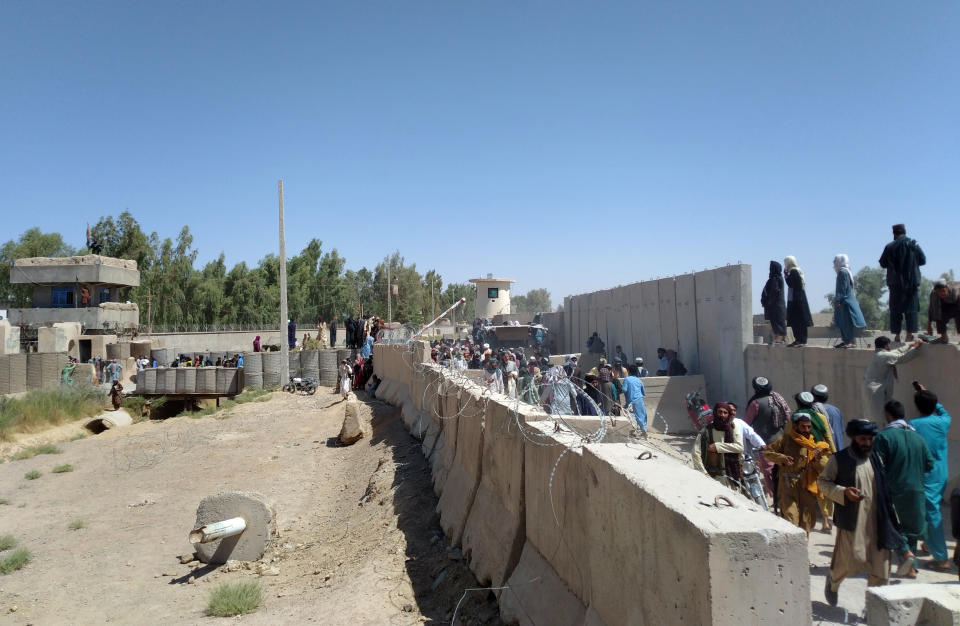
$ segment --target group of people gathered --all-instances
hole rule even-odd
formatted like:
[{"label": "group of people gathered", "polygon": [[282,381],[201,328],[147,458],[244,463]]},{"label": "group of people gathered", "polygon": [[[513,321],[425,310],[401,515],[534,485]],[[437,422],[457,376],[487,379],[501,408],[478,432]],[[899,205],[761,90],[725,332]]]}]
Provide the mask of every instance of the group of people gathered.
[{"label": "group of people gathered", "polygon": [[[900,342],[904,330],[906,343],[913,341],[918,330],[918,320],[921,278],[920,267],[926,264],[925,254],[917,241],[906,236],[906,228],[902,223],[892,226],[893,238],[885,247],[879,260],[880,267],[886,270],[886,282],[889,293],[889,323],[894,342]],[[806,289],[804,274],[794,256],[787,256],[782,265],[776,261],[770,261],[769,277],[760,296],[765,318],[770,322],[775,346],[785,344],[787,325],[792,329],[794,340],[789,347],[800,347],[807,344],[809,327],[813,325]],[[846,254],[837,254],[833,260],[836,282],[833,297],[833,323],[841,337],[835,348],[854,348],[857,330],[867,326],[856,295],[856,279],[851,269],[850,260]],[[929,296],[927,333],[932,335],[935,324],[938,337],[933,341],[944,344],[948,341],[947,326],[951,319],[960,334],[960,283],[941,279],[935,282]]]},{"label": "group of people gathered", "polygon": [[[867,574],[869,586],[888,584],[892,554],[899,558],[898,575],[914,579],[918,573],[918,542],[923,541],[922,550],[932,556],[926,567],[940,571],[951,571],[940,510],[947,478],[947,433],[952,419],[933,391],[915,382],[913,418],[907,419],[908,409],[885,388],[885,376],[906,356],[916,356],[916,342],[894,352],[888,336],[878,339],[874,359],[863,381],[867,419],[845,419],[839,407],[829,403],[829,389],[821,383],[794,395],[792,407],[762,375],[751,380],[754,391],[740,420],[736,404],[721,401],[713,406],[713,420],[699,433],[692,450],[693,466],[733,489],[745,491],[742,463],[745,458],[755,459],[764,477],[765,490],[780,515],[809,534],[819,519],[826,533],[836,527],[837,535],[824,597],[836,607],[840,583],[850,575]],[[880,410],[876,412],[877,400],[883,398]],[[960,553],[953,556],[960,566]]]},{"label": "group of people gathered", "polygon": [[[536,343],[529,354],[524,347],[491,349],[489,343],[477,344],[468,341],[449,344],[434,341],[431,345],[431,360],[455,370],[482,370],[482,382],[490,392],[501,393],[526,403],[541,406],[551,415],[610,416],[625,416],[635,425],[634,434],[646,438],[647,416],[643,399],[647,393],[641,378],[650,376],[642,357],[637,357],[631,362],[621,347],[617,345],[612,362],[607,360],[606,355],[597,351],[603,344],[596,332],[587,341],[591,366],[585,371],[577,355],[569,355],[562,366],[552,364],[544,346]],[[688,372],[674,350],[658,348],[656,376],[682,376]]]}]

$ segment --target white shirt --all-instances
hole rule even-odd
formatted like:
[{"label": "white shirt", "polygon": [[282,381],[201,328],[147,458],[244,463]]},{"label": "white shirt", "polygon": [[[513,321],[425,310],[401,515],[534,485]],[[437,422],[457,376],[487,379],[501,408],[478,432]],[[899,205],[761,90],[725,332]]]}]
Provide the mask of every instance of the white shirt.
[{"label": "white shirt", "polygon": [[735,427],[738,426],[742,429],[743,437],[753,448],[758,449],[767,444],[756,432],[751,426],[739,418],[734,418]]}]

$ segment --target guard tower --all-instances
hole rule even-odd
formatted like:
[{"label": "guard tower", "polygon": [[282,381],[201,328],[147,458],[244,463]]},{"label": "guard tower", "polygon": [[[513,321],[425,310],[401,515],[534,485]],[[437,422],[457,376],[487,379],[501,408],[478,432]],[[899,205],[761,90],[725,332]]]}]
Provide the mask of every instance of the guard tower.
[{"label": "guard tower", "polygon": [[511,313],[510,294],[510,286],[516,280],[505,278],[494,278],[492,274],[487,274],[487,278],[479,278],[469,279],[469,282],[476,284],[475,317],[482,319],[490,319],[499,314],[507,314]]},{"label": "guard tower", "polygon": [[140,286],[140,277],[136,261],[95,255],[55,258],[37,257],[14,260],[9,280],[13,284],[31,285],[33,289],[32,308],[12,309],[8,311],[11,324],[29,327],[49,326],[54,323],[67,322],[80,323],[85,333],[102,333],[108,330],[119,331],[137,326],[139,322],[139,309],[136,304],[120,302],[120,288]]}]

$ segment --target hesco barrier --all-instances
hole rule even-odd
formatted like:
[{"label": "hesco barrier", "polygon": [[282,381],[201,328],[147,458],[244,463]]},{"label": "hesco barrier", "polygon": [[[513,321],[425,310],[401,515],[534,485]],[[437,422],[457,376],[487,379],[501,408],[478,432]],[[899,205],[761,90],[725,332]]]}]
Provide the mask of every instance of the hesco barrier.
[{"label": "hesco barrier", "polygon": [[[301,377],[301,351],[292,351],[288,353],[289,363],[289,377]],[[287,381],[281,381],[286,385]]]},{"label": "hesco barrier", "polygon": [[301,363],[301,376],[319,380],[320,376],[319,355],[319,350],[307,350],[301,352],[300,365]]},{"label": "hesco barrier", "polygon": [[14,354],[5,356],[9,360],[10,365],[9,378],[9,393],[18,393],[28,390],[27,369],[27,354]]},{"label": "hesco barrier", "polygon": [[185,367],[183,368],[147,368],[137,373],[137,389],[141,394],[180,395],[235,395],[241,391],[242,369],[236,368],[198,367]]},{"label": "hesco barrier", "polygon": [[273,388],[280,387],[280,373],[282,361],[282,352],[262,352],[263,383],[264,388]]},{"label": "hesco barrier", "polygon": [[216,393],[216,373],[217,369],[214,367],[202,367],[197,370],[196,387],[197,393],[208,394],[212,394]]},{"label": "hesco barrier", "polygon": [[106,345],[106,355],[108,359],[124,360],[131,357],[131,344],[127,341],[122,343],[111,343]]},{"label": "hesco barrier", "polygon": [[318,357],[319,361],[319,376],[320,384],[326,386],[331,386],[335,385],[338,377],[338,367],[339,363],[337,357],[337,350],[333,349],[319,351]]},{"label": "hesco barrier", "polygon": [[43,386],[42,381],[42,354],[38,353],[26,353],[26,375],[29,388],[40,388]]},{"label": "hesco barrier", "polygon": [[244,376],[244,389],[250,388],[259,389],[263,387],[263,373],[258,373],[246,372]]},{"label": "hesco barrier", "polygon": [[[481,586],[506,587],[498,594],[503,620],[525,624],[809,624],[811,620],[806,533],[700,473],[642,443],[584,443],[582,435],[561,427],[538,407],[518,403],[501,394],[491,394],[467,378],[429,363],[426,343],[417,342],[407,346],[375,346],[374,371],[383,380],[375,396],[401,409],[401,419],[412,434],[420,439],[438,494],[440,523],[452,545],[461,545]],[[726,496],[733,506],[715,506],[716,496]],[[593,420],[590,431],[599,426],[602,418],[578,418],[583,424]],[[638,460],[643,449],[653,450],[653,458]]]},{"label": "hesco barrier", "polygon": [[250,353],[244,355],[244,368],[248,374],[261,374],[263,370],[262,359],[262,353]]},{"label": "hesco barrier", "polygon": [[10,360],[4,356],[0,356],[0,396],[9,393],[10,381]]},{"label": "hesco barrier", "polygon": [[[35,389],[59,387],[61,378],[61,374],[69,359],[69,355],[65,353],[24,353],[22,354],[0,355],[0,395],[23,392]],[[75,384],[90,384],[89,372],[93,369],[91,365],[81,364],[74,372],[73,379]]]}]

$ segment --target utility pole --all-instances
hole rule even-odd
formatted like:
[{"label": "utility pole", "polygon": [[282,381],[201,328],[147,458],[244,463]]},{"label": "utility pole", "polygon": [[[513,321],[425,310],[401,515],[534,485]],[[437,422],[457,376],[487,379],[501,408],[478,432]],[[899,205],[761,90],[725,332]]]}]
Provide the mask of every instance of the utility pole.
[{"label": "utility pole", "polygon": [[151,298],[151,289],[148,285],[148,336],[152,336],[152,319]]},{"label": "utility pole", "polygon": [[282,355],[280,367],[280,385],[286,385],[289,381],[289,351],[287,339],[287,325],[288,313],[285,244],[283,185],[282,178],[278,182],[279,212],[279,271],[280,307],[281,351]]},{"label": "utility pole", "polygon": [[387,308],[388,324],[392,324],[392,302],[391,304],[392,287],[390,269],[391,260],[388,256],[387,271]]}]

